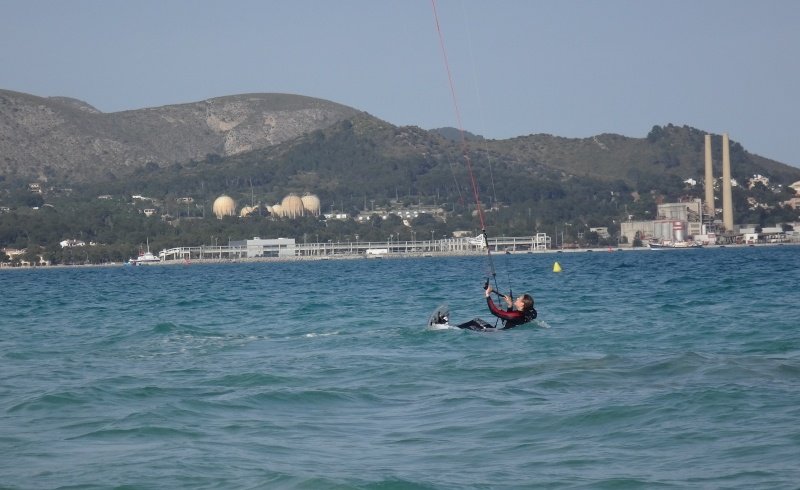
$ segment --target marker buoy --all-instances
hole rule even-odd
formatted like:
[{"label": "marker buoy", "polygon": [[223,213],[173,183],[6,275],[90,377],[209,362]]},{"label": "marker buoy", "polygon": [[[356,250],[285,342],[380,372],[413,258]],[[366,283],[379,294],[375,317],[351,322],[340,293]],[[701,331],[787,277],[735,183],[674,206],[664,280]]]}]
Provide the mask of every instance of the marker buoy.
[{"label": "marker buoy", "polygon": [[556,261],[553,266],[553,272],[561,272],[562,270],[562,269],[559,263]]}]

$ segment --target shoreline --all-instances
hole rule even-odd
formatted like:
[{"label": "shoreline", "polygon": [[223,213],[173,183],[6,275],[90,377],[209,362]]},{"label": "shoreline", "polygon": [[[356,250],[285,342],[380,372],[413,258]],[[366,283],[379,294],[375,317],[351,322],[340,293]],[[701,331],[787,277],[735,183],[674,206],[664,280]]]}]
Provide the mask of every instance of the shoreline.
[{"label": "shoreline", "polygon": [[[379,260],[422,259],[442,257],[458,257],[473,256],[478,257],[487,255],[485,251],[443,251],[439,252],[397,252],[378,255],[350,254],[342,254],[277,257],[241,258],[233,259],[194,259],[190,261],[174,260],[136,266],[135,267],[166,266],[179,266],[248,263],[278,263],[335,260]],[[709,245],[699,248],[653,249],[646,247],[612,247],[590,248],[505,251],[494,251],[491,255],[523,255],[589,253],[660,251],[716,249],[725,248],[749,248],[795,246],[800,246],[800,242],[717,245]],[[117,262],[98,264],[66,264],[13,267],[9,265],[0,266],[0,271],[9,270],[55,269],[64,268],[111,268],[116,267],[123,268],[134,267],[123,262]]]}]

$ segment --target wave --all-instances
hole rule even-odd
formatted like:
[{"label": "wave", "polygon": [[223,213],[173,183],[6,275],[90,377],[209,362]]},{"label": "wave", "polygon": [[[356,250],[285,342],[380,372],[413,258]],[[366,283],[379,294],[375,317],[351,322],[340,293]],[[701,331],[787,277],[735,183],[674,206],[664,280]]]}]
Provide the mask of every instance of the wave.
[{"label": "wave", "polygon": [[362,403],[369,403],[379,401],[375,395],[360,389],[342,389],[330,388],[326,389],[312,388],[283,388],[246,396],[243,400],[247,405],[264,409],[282,407],[295,411],[299,407],[306,407],[314,412],[326,410],[330,407],[344,404],[348,405],[355,402]]},{"label": "wave", "polygon": [[97,439],[101,440],[118,439],[133,441],[139,439],[152,439],[162,444],[164,439],[181,438],[196,438],[200,437],[204,434],[200,431],[161,426],[143,426],[141,427],[100,429],[66,439],[69,440],[74,440]]},{"label": "wave", "polygon": [[229,388],[248,388],[270,386],[284,386],[291,383],[293,378],[286,376],[281,376],[259,372],[244,372],[240,373],[230,374],[224,376],[203,381],[201,385],[212,386],[219,386]]},{"label": "wave", "polygon": [[86,405],[92,403],[92,397],[75,391],[61,391],[59,392],[42,394],[12,405],[8,410],[9,413],[24,411],[45,411],[45,412],[62,410],[68,407],[72,407]]}]

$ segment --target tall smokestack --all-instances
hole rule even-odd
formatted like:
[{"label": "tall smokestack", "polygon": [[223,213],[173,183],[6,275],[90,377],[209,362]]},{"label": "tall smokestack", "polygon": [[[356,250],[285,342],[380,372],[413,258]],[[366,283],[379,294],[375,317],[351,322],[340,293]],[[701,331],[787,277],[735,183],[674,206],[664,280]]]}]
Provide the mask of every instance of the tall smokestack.
[{"label": "tall smokestack", "polygon": [[715,216],[715,205],[714,201],[713,178],[711,144],[711,135],[706,133],[705,138],[705,202],[706,214],[712,218]]},{"label": "tall smokestack", "polygon": [[732,199],[731,176],[730,157],[729,138],[727,133],[723,133],[723,144],[722,148],[723,152],[722,193],[723,223],[725,230],[729,232],[733,232],[733,212]]}]

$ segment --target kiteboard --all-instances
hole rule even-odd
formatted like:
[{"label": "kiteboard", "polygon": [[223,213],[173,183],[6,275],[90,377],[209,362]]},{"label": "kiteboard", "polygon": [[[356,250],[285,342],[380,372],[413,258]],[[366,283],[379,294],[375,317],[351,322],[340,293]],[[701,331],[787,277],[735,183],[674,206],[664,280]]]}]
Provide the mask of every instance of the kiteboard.
[{"label": "kiteboard", "polygon": [[447,305],[439,305],[433,312],[429,317],[428,322],[428,328],[432,330],[439,329],[445,329],[454,328],[448,323],[449,319],[449,309]]}]

